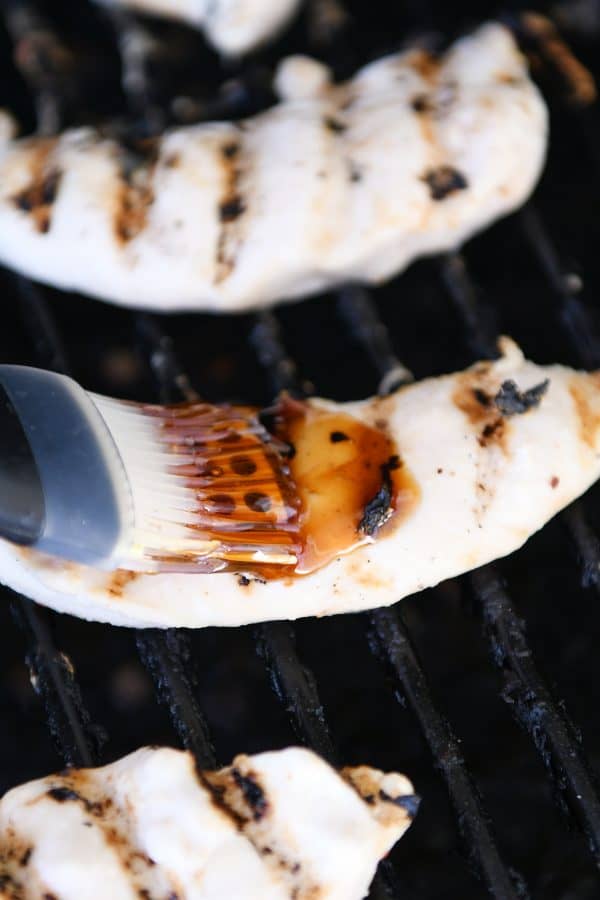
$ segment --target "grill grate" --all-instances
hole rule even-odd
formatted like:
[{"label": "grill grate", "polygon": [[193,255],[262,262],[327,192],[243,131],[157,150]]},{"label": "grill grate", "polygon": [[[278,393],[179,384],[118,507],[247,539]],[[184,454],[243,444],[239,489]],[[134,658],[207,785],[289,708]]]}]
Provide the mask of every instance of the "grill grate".
[{"label": "grill grate", "polygon": [[[333,630],[341,643],[355,626],[389,673],[395,698],[413,712],[408,719],[397,706],[404,727],[414,729],[415,720],[444,779],[469,861],[491,894],[499,899],[530,896],[523,878],[505,862],[478,787],[478,779],[438,704],[439,689],[431,685],[417,647],[422,636],[404,613],[404,606],[317,624],[313,627]],[[491,658],[502,674],[500,692],[548,767],[559,804],[569,809],[587,837],[594,862],[600,863],[600,803],[590,766],[585,760],[579,736],[540,675],[525,635],[525,626],[503,583],[502,566],[489,566],[463,579],[458,593],[472,592]],[[64,619],[17,598],[13,609],[26,638],[31,680],[45,707],[52,735],[65,762],[88,765],[100,760],[107,735],[94,722],[99,705],[89,712],[83,698],[91,696],[90,686],[79,685],[70,656],[63,648],[70,641]],[[167,706],[179,741],[193,751],[201,765],[213,765],[216,758],[213,742],[214,701],[204,713],[207,671],[195,636],[187,632],[150,630],[136,632],[137,651],[154,682],[158,699]],[[240,630],[258,650],[270,683],[298,738],[334,762],[343,755],[337,741],[338,704],[321,700],[317,679],[298,647],[305,627],[282,622]],[[578,282],[560,261],[540,215],[530,204],[514,221],[556,301],[559,345],[566,337],[580,362],[589,368],[600,363],[600,348],[590,312],[578,294]],[[396,329],[390,333],[379,314],[372,292],[351,285],[339,292],[333,313],[336,339],[343,344],[345,327],[378,372],[383,393],[413,376],[395,353]],[[463,255],[452,254],[437,264],[417,264],[415,285],[434,292],[440,282],[458,314],[460,332],[475,354],[493,354],[496,309],[482,300]],[[65,329],[43,291],[22,278],[10,278],[9,287],[16,298],[29,343],[28,357],[20,360],[67,372],[75,335]],[[251,347],[276,390],[287,389],[301,393],[308,389],[282,337],[299,314],[317,322],[317,301],[309,301],[297,310],[262,314],[247,322]],[[126,344],[136,341],[154,376],[157,396],[164,401],[196,396],[191,381],[159,319],[150,315],[122,313],[129,323]],[[455,889],[444,872],[443,851],[436,856],[442,875],[424,872],[417,847],[414,871],[408,877],[406,853],[394,872],[389,864],[381,868],[372,896],[440,897],[436,884],[467,897],[481,897],[481,891],[461,874]],[[57,31],[43,18],[35,3],[14,2],[6,5],[5,23],[15,45],[26,41],[38,53],[51,47],[50,59],[69,59]],[[32,64],[32,55],[20,53],[16,59],[32,92],[40,131],[52,131],[63,117],[64,81],[57,72],[49,81],[44,66]],[[152,92],[144,82],[148,59],[127,57],[135,21],[126,15],[116,21],[124,58],[125,84],[133,110],[154,127],[160,112],[149,104]],[[579,501],[561,516],[579,557],[583,585],[599,587],[600,545]],[[596,875],[584,866],[573,875],[590,893],[576,896],[596,896]],[[559,896],[536,884],[530,892],[535,896]],[[199,341],[207,318],[197,317],[194,332]],[[237,652],[240,645],[227,634],[220,642]],[[237,750],[250,750],[242,735],[236,733]],[[401,769],[402,752],[399,744],[391,747]],[[393,288],[402,292],[406,279]],[[411,846],[412,833],[401,845]],[[154,48],[151,38],[141,45]],[[106,668],[94,676],[107,677]],[[312,17],[319,4],[313,0]]]}]

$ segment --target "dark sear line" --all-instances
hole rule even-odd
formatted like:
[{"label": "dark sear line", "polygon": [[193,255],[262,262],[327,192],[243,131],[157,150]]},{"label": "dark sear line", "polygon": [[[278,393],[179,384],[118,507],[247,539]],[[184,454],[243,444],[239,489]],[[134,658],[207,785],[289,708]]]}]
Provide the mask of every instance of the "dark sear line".
[{"label": "dark sear line", "polygon": [[130,242],[144,230],[147,224],[149,211],[155,199],[153,180],[158,160],[160,145],[158,139],[149,139],[120,148],[118,185],[114,221],[114,228],[118,241],[123,244]]},{"label": "dark sear line", "polygon": [[91,800],[73,786],[80,782],[87,783],[88,775],[86,770],[67,770],[62,779],[62,783],[48,789],[44,795],[58,803],[75,803],[79,805],[102,832],[107,846],[111,847],[131,880],[141,882],[141,886],[134,885],[139,897],[149,900],[180,900],[178,893],[169,887],[167,894],[156,895],[143,886],[147,873],[156,868],[156,863],[144,852],[133,845],[125,829],[116,824],[123,818],[127,825],[127,816],[124,809],[116,807],[111,797],[107,796],[97,800]]},{"label": "dark sear line", "polygon": [[240,161],[242,154],[242,146],[241,139],[230,139],[223,144],[220,150],[220,156],[224,172],[224,191],[218,207],[218,218],[221,226],[217,240],[216,253],[216,263],[215,284],[221,283],[230,275],[234,268],[237,249],[237,243],[234,226],[246,211],[247,205],[240,191],[240,183],[242,172]]},{"label": "dark sear line", "polygon": [[19,210],[30,215],[35,228],[41,234],[47,234],[51,227],[53,205],[57,195],[62,177],[62,171],[51,162],[51,157],[57,143],[57,139],[46,139],[38,142],[33,151],[30,170],[31,174],[31,179],[28,185],[12,197],[12,201]]},{"label": "dark sear line", "polygon": [[258,782],[256,774],[252,772],[248,772],[244,776],[237,767],[232,767],[232,775],[236,784],[240,788],[249,807],[251,808],[254,821],[260,821],[268,810],[269,805],[264,791]]},{"label": "dark sear line", "polygon": [[203,771],[196,769],[197,776],[200,784],[208,793],[213,805],[229,818],[262,859],[267,867],[275,872],[277,880],[283,870],[291,881],[290,898],[311,897],[318,897],[318,888],[314,885],[304,886],[301,880],[301,863],[287,858],[281,852],[271,841],[269,832],[262,828],[263,822],[268,817],[271,805],[266,791],[260,783],[256,772],[250,770],[243,773],[238,764],[216,771]]}]

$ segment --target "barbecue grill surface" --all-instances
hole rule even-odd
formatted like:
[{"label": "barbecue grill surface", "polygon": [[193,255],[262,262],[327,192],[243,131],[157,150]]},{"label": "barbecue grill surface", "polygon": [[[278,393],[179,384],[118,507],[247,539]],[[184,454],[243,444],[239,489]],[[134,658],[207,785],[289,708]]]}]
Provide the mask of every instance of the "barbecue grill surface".
[{"label": "barbecue grill surface", "polygon": [[[469,898],[522,896],[584,900],[600,896],[600,808],[593,772],[600,765],[598,546],[600,488],[596,487],[513,556],[481,572],[409,598],[393,611],[252,628],[159,634],[112,628],[48,613],[4,590],[0,610],[0,710],[4,739],[0,744],[0,789],[73,763],[107,762],[146,743],[188,745],[203,763],[228,762],[236,752],[254,752],[305,740],[331,759],[405,771],[424,799],[414,826],[394,850],[373,894],[382,898],[389,883],[401,898]],[[535,361],[600,367],[596,304],[600,283],[598,192],[600,188],[600,120],[597,109],[568,105],[564,81],[549,68],[538,72],[552,112],[549,163],[532,205],[468,243],[463,255],[420,262],[390,284],[366,294],[353,288],[256,317],[180,316],[151,318],[36,286],[0,270],[3,297],[0,360],[67,370],[88,389],[131,399],[181,399],[190,386],[212,401],[267,403],[278,386],[312,390],[341,401],[374,393],[382,376],[401,360],[418,377],[460,369],[491,349],[496,332],[509,333]],[[128,99],[120,89],[118,44],[113,27],[93,6],[53,2],[33,4],[5,2],[0,56],[2,105],[11,107],[31,130],[41,83],[59,95],[61,124],[124,117],[134,109],[140,134],[150,131],[160,109],[209,115],[224,108],[242,115],[269,102],[268,67],[285,52],[315,48],[305,17],[278,43],[242,66],[223,69],[199,36],[172,25],[153,25],[150,33],[162,38],[156,54],[151,50],[146,82],[132,82]],[[445,31],[446,37],[498,10],[490,3],[394,2],[346,3],[354,18],[340,39],[317,43],[316,52],[333,63],[339,76],[399,44],[410,33]],[[565,34],[580,59],[593,63],[600,37],[590,30]],[[29,18],[23,11],[43,14],[51,27],[40,45]],[[66,42],[74,54],[57,62],[55,40]],[[168,98],[187,95],[203,100],[199,106]],[[218,86],[229,79],[229,89],[215,106]],[[10,62],[15,47],[20,69]]]}]

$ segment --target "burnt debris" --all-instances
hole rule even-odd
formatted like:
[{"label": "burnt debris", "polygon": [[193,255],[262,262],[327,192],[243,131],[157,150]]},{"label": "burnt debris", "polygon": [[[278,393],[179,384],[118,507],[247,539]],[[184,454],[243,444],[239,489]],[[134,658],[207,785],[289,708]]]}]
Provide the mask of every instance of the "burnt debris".
[{"label": "burnt debris", "polygon": [[545,379],[544,381],[525,391],[521,392],[515,382],[511,380],[504,381],[494,399],[494,403],[502,415],[507,416],[511,416],[517,414],[522,414],[533,408],[537,407],[546,393],[549,386],[549,379]]},{"label": "burnt debris", "polygon": [[413,794],[402,795],[397,797],[393,797],[382,790],[380,790],[379,795],[382,801],[392,803],[404,809],[411,821],[415,818],[420,806],[421,800],[420,796]]},{"label": "burnt debris", "polygon": [[397,470],[401,464],[398,456],[394,455],[390,457],[388,461],[381,466],[382,486],[365,507],[363,515],[358,526],[358,532],[370,537],[375,535],[380,527],[389,519],[392,512],[392,485],[391,472]]}]

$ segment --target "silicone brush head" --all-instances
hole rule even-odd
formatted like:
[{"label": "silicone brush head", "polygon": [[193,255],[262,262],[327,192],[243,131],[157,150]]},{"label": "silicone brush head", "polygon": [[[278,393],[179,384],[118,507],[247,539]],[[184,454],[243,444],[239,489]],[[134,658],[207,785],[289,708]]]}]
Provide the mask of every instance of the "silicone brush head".
[{"label": "silicone brush head", "polygon": [[108,426],[127,472],[133,503],[135,527],[133,537],[119,552],[119,567],[149,571],[198,572],[236,571],[266,578],[305,574],[327,564],[332,558],[373,540],[392,515],[416,497],[416,489],[386,434],[343,413],[283,396],[270,410],[198,403],[169,406],[129,404],[94,396],[93,400]]},{"label": "silicone brush head", "polygon": [[245,565],[295,567],[300,551],[300,505],[288,465],[289,448],[267,432],[252,408],[208,405],[199,403],[171,406],[129,404],[95,396],[91,397],[111,431],[126,470],[133,499],[135,527],[129,546],[122,546],[119,566],[146,570],[212,572]]}]

